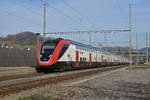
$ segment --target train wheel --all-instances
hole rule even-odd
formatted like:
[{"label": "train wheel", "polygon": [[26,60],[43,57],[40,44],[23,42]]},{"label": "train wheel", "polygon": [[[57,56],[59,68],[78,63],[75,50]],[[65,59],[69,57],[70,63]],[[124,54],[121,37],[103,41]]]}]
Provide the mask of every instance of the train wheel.
[{"label": "train wheel", "polygon": [[72,69],[72,65],[68,67],[68,71],[71,71]]},{"label": "train wheel", "polygon": [[37,73],[42,73],[42,70],[40,68],[36,68]]},{"label": "train wheel", "polygon": [[59,70],[60,72],[64,72],[66,69],[65,65],[64,67],[63,65]]}]

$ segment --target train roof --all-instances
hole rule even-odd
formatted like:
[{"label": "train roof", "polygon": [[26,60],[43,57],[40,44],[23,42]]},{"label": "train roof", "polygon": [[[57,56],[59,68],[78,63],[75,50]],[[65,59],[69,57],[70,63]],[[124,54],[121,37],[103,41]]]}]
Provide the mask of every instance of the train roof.
[{"label": "train roof", "polygon": [[[67,40],[71,42],[71,44],[77,45],[77,46],[85,47],[90,49],[92,49],[92,48],[96,50],[98,49],[101,49],[93,46],[90,46],[91,45],[84,44],[76,41],[73,41],[73,40]],[[102,49],[101,50],[102,50]]]},{"label": "train roof", "polygon": [[56,38],[56,39],[47,40],[43,43],[48,42],[53,42],[51,41],[60,42],[58,41],[63,40],[70,41],[71,44],[75,45],[80,48],[86,48],[92,50],[98,51],[103,53],[106,54],[117,56],[126,58],[123,56],[117,55],[102,49],[103,48],[100,48],[92,46],[78,42],[73,40],[60,38]]},{"label": "train roof", "polygon": [[64,39],[71,42],[71,44],[73,44],[77,46],[84,47],[90,49],[94,49],[94,50],[102,52],[102,53],[112,55],[121,57],[126,58],[123,56],[114,54],[108,51],[104,50],[101,48],[96,47],[85,44],[75,41],[67,39]]},{"label": "train roof", "polygon": [[79,48],[81,47],[82,48],[92,49],[93,50],[102,52],[106,54],[113,54],[109,52],[105,50],[104,50],[101,48],[96,47],[85,44],[75,41],[67,39],[66,40],[71,42],[71,44],[73,44],[80,47]]},{"label": "train roof", "polygon": [[61,38],[57,38],[53,39],[45,40],[44,43],[53,42],[59,42],[61,40],[65,40]]}]

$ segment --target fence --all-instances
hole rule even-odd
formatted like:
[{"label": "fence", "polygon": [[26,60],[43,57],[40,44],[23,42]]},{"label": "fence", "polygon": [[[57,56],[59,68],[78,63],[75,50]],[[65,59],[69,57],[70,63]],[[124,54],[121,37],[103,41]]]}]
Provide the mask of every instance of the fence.
[{"label": "fence", "polygon": [[37,62],[36,51],[30,50],[31,51],[26,50],[12,49],[14,48],[9,49],[11,48],[0,48],[0,67],[9,67],[24,66],[36,66]]}]

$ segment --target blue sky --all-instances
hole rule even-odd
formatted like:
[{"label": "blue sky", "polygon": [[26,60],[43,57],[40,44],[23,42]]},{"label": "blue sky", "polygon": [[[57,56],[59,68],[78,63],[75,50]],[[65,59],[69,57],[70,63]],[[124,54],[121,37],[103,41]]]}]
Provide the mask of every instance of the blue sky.
[{"label": "blue sky", "polygon": [[[135,32],[138,32],[139,38],[139,47],[144,47],[145,45],[145,34],[146,32],[150,32],[150,27],[149,29],[150,23],[149,24],[150,16],[150,0],[46,0],[48,4],[47,11],[47,27],[46,31],[48,32],[59,31],[67,31],[90,30],[101,30],[124,29],[128,29],[128,22],[129,18],[128,11],[128,6],[130,2],[132,5],[132,23],[133,37],[133,41],[135,41]],[[18,33],[23,31],[27,31],[38,32],[42,33],[43,15],[43,9],[41,6],[42,3],[41,0],[4,0],[0,1],[0,36],[5,36],[9,34],[13,34]],[[129,44],[127,43],[123,43],[119,41],[127,41],[128,39],[128,33],[122,33],[118,34],[107,34],[107,41],[116,41],[112,43],[105,43],[105,45],[112,46],[118,45],[119,46],[126,46]],[[56,35],[58,36],[53,35],[49,35],[49,36],[56,37],[62,37],[80,41],[84,43],[88,43],[88,35],[83,35],[79,34],[81,35]],[[92,42],[95,46],[99,42],[104,42],[104,35],[102,34],[93,34],[92,37]],[[56,11],[53,7],[62,12],[62,13]],[[133,45],[135,45],[135,42],[133,42]],[[69,4],[70,6],[66,5]],[[65,1],[66,3],[63,2]]]}]

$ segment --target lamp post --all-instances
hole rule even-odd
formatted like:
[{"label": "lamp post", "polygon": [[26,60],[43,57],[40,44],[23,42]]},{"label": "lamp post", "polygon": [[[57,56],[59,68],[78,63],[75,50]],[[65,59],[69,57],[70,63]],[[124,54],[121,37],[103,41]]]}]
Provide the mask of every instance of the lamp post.
[{"label": "lamp post", "polygon": [[36,52],[37,52],[36,55],[38,59],[38,53],[40,41],[40,33],[36,33],[37,39],[37,43]]}]

